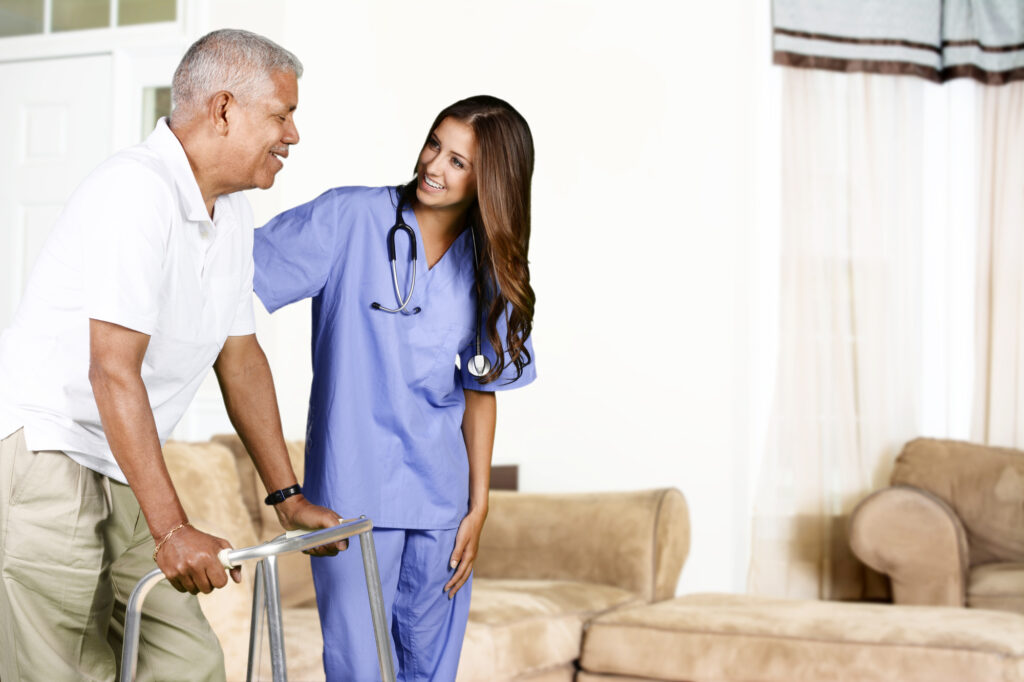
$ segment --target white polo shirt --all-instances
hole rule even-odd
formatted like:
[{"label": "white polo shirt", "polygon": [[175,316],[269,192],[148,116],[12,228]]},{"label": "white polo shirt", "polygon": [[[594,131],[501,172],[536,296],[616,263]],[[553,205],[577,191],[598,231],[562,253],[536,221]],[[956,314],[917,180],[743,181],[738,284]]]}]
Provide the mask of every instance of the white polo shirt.
[{"label": "white polo shirt", "polygon": [[162,444],[178,423],[229,336],[254,334],[253,289],[253,217],[247,199],[240,193],[218,197],[212,222],[182,146],[163,119],[144,143],[117,153],[95,169],[75,191],[57,221],[34,268],[11,326],[0,337],[0,439],[23,427],[29,450],[61,450],[84,466],[122,482],[126,482],[109,449],[89,380],[89,318],[106,321],[151,335],[141,372]]}]

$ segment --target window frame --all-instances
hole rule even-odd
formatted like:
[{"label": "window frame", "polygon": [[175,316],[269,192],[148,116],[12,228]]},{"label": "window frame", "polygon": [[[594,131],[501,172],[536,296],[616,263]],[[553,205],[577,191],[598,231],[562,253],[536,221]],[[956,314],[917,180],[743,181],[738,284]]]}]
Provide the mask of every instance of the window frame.
[{"label": "window frame", "polygon": [[[203,32],[198,20],[203,14],[202,9],[208,5],[208,0],[175,0],[176,19],[172,21],[121,26],[111,25],[105,27],[54,32],[50,30],[52,0],[44,0],[44,32],[15,36],[0,37],[0,62],[19,61],[35,59],[62,58],[94,54],[108,54],[121,49],[140,50],[150,46],[184,42],[187,35],[197,35]],[[116,22],[119,0],[111,0],[111,19]]]},{"label": "window frame", "polygon": [[139,26],[168,25],[177,25],[181,17],[183,6],[186,0],[174,0],[175,10],[175,19],[171,21],[153,22],[148,22],[140,24],[131,24],[122,26],[118,23],[121,0],[106,0],[110,3],[107,26],[78,29],[66,29],[58,31],[53,31],[53,5],[56,0],[42,0],[43,7],[42,26],[42,32],[0,37],[0,41],[19,38],[47,36],[68,33],[76,33],[82,31],[107,31],[133,28]]}]

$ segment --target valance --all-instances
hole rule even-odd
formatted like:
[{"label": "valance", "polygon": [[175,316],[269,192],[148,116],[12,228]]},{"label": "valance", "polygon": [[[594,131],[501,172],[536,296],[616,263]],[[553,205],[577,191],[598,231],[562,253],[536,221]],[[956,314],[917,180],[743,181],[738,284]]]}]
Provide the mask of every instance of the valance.
[{"label": "valance", "polygon": [[1000,84],[1024,79],[1024,3],[1020,0],[773,0],[773,40],[774,62],[779,65],[834,70],[916,75],[937,82],[963,77],[970,77],[987,84]]}]

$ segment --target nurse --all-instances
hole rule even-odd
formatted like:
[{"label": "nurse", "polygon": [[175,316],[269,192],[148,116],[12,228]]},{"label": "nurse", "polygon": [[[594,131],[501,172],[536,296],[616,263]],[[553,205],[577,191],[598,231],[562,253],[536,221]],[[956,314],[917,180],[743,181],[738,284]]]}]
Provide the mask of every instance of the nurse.
[{"label": "nurse", "polygon": [[[391,627],[399,680],[454,680],[469,610],[472,570],[486,513],[496,413],[495,391],[528,385],[535,377],[530,338],[535,300],[529,279],[530,185],[533,167],[533,142],[526,120],[504,100],[479,95],[444,108],[431,125],[410,182],[398,187],[340,187],[274,218],[255,235],[255,291],[269,311],[312,296],[312,348],[314,371],[308,417],[304,495],[314,503],[373,519],[383,589]],[[324,662],[328,681],[380,679],[358,547],[331,559],[311,559],[324,639]],[[389,232],[393,238],[394,270],[389,255]]]}]

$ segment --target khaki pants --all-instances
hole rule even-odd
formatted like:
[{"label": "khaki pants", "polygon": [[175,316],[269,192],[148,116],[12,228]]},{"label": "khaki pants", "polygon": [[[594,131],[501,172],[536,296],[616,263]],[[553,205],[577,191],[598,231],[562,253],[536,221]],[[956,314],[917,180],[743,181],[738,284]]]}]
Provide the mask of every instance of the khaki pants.
[{"label": "khaki pants", "polygon": [[[130,592],[141,577],[156,566],[151,557],[155,545],[131,488],[79,465],[61,452],[28,451],[21,430],[0,441],[0,678],[5,682],[31,681],[54,682],[89,680],[109,682],[119,674],[125,608]],[[224,680],[223,653],[194,596],[177,592],[164,580],[151,591],[144,602],[137,680],[171,681]]]}]

